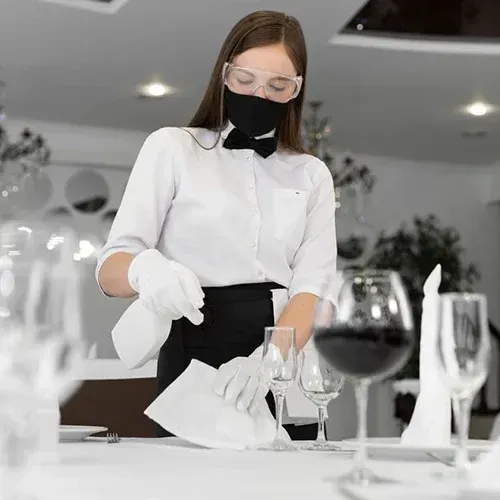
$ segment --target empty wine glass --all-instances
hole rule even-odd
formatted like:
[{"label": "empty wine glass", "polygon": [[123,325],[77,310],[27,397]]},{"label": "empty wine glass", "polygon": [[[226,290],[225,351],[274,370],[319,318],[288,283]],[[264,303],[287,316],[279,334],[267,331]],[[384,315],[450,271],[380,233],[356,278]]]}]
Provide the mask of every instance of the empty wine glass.
[{"label": "empty wine glass", "polygon": [[260,446],[258,449],[272,451],[294,451],[297,449],[288,439],[282,426],[284,401],[287,392],[289,388],[295,381],[298,367],[296,346],[295,345],[295,329],[291,327],[265,327],[265,337],[261,369],[264,377],[268,379],[271,391],[274,395],[276,406],[276,433],[274,441],[272,443]]},{"label": "empty wine glass", "polygon": [[[366,442],[367,426],[367,410],[368,388],[373,381],[380,381],[399,371],[408,362],[414,342],[414,325],[409,301],[400,276],[396,272],[379,270],[344,271],[332,277],[323,289],[322,296],[318,301],[314,323],[314,342],[321,356],[337,371],[348,379],[354,384],[358,415],[358,428],[357,451],[353,469],[347,476],[340,478],[340,482],[360,485],[388,482],[392,481],[378,477],[366,468],[367,454]],[[339,290],[337,309],[334,305],[333,290]]]},{"label": "empty wine glass", "polygon": [[328,403],[339,395],[344,385],[344,378],[330,366],[326,362],[318,353],[315,349],[306,347],[299,354],[299,373],[298,377],[299,387],[303,394],[317,406],[318,410],[318,431],[317,438],[314,442],[301,445],[301,450],[324,451],[342,451],[341,447],[334,444],[326,440],[325,423]]},{"label": "empty wine glass", "polygon": [[444,476],[459,479],[466,478],[470,465],[467,446],[471,409],[474,397],[485,382],[487,377],[490,358],[490,339],[486,298],[483,294],[461,293],[445,293],[440,296],[438,318],[438,358],[441,368],[441,373],[444,380],[451,392],[454,414],[459,436],[459,445],[456,451],[455,460],[455,469],[450,471]]},{"label": "empty wine glass", "polygon": [[[73,256],[77,244],[73,232],[47,223],[28,221],[10,221],[0,227],[0,401],[12,409],[10,415],[1,414],[0,439],[2,462],[2,473],[8,472],[11,477],[21,477],[23,470],[37,450],[48,429],[41,429],[39,410],[45,401],[50,400],[57,417],[59,412],[58,403],[63,403],[79,386],[73,381],[83,359],[83,344],[81,333],[79,287],[79,276]],[[13,491],[19,485],[5,482],[1,485]],[[52,440],[56,442],[58,432],[55,428]],[[15,475],[11,474],[13,467],[19,472]],[[13,462],[10,457],[18,457]]]},{"label": "empty wine glass", "polygon": [[79,248],[75,234],[70,230],[47,221],[11,221],[0,226],[0,328],[4,336],[8,333],[17,335],[24,349],[36,351],[38,357],[36,383],[41,392],[53,391],[60,399],[62,403],[71,395],[68,388],[74,389],[73,382],[75,373],[79,368],[83,346],[81,331],[79,273],[74,257],[75,249]]}]

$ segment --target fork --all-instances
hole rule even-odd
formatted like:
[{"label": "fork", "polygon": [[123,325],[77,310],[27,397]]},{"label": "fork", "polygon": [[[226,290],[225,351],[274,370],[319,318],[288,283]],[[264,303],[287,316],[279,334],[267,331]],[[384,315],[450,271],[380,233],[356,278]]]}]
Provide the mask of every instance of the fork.
[{"label": "fork", "polygon": [[117,443],[120,441],[120,438],[118,434],[116,433],[112,433],[108,432],[106,436],[107,442],[108,444],[112,444]]}]

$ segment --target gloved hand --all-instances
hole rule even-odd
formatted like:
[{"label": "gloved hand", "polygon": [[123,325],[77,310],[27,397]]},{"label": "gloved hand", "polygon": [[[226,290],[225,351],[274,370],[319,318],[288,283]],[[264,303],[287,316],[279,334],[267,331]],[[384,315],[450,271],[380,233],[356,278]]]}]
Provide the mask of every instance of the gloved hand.
[{"label": "gloved hand", "polygon": [[199,310],[204,304],[204,294],[197,278],[190,269],[174,261],[167,259],[158,250],[150,249],[140,253],[133,259],[128,272],[128,279],[131,287],[139,294],[139,298],[148,310],[157,315],[168,315],[174,320],[185,317],[194,324],[199,326],[203,321],[203,315]]},{"label": "gloved hand", "polygon": [[274,344],[270,344],[265,357],[263,359],[263,346],[258,347],[249,357],[237,357],[220,366],[215,378],[213,385],[214,392],[228,400],[234,399],[236,402],[236,406],[240,411],[244,411],[248,410],[250,414],[254,414],[258,409],[259,405],[266,396],[269,390],[269,384],[273,370],[280,369],[284,362],[280,351]]}]

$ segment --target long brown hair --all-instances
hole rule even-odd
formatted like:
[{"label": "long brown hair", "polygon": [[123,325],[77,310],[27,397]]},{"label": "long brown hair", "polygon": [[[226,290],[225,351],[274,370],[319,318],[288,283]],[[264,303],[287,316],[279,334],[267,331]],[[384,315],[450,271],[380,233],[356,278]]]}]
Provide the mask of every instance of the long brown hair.
[{"label": "long brown hair", "polygon": [[213,70],[209,83],[202,101],[194,116],[189,123],[189,127],[199,127],[214,130],[220,130],[227,125],[228,119],[223,100],[223,87],[222,74],[224,64],[233,60],[234,57],[252,48],[283,43],[291,60],[297,71],[304,78],[301,90],[297,97],[289,102],[285,116],[278,132],[278,141],[279,147],[298,153],[306,152],[301,142],[300,129],[305,87],[307,64],[307,51],[302,29],[297,19],[284,13],[272,11],[256,11],[241,19],[231,30],[223,44]]}]

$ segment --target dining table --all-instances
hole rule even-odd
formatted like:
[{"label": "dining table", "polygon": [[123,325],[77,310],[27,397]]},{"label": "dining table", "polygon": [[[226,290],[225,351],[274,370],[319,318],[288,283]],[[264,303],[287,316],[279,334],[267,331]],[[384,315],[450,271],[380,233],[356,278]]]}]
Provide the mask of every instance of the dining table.
[{"label": "dining table", "polygon": [[30,500],[175,500],[206,499],[229,500],[396,500],[424,500],[490,498],[486,493],[468,492],[458,495],[448,482],[437,478],[436,474],[447,470],[447,466],[428,457],[411,459],[379,458],[370,460],[369,465],[374,473],[392,482],[387,484],[351,487],[343,486],[339,478],[351,470],[353,453],[303,451],[285,452],[259,451],[240,451],[203,448],[177,438],[125,438],[110,444],[106,438],[91,437],[79,442],[60,442],[52,455],[37,460],[31,467],[23,483],[23,490]]}]

